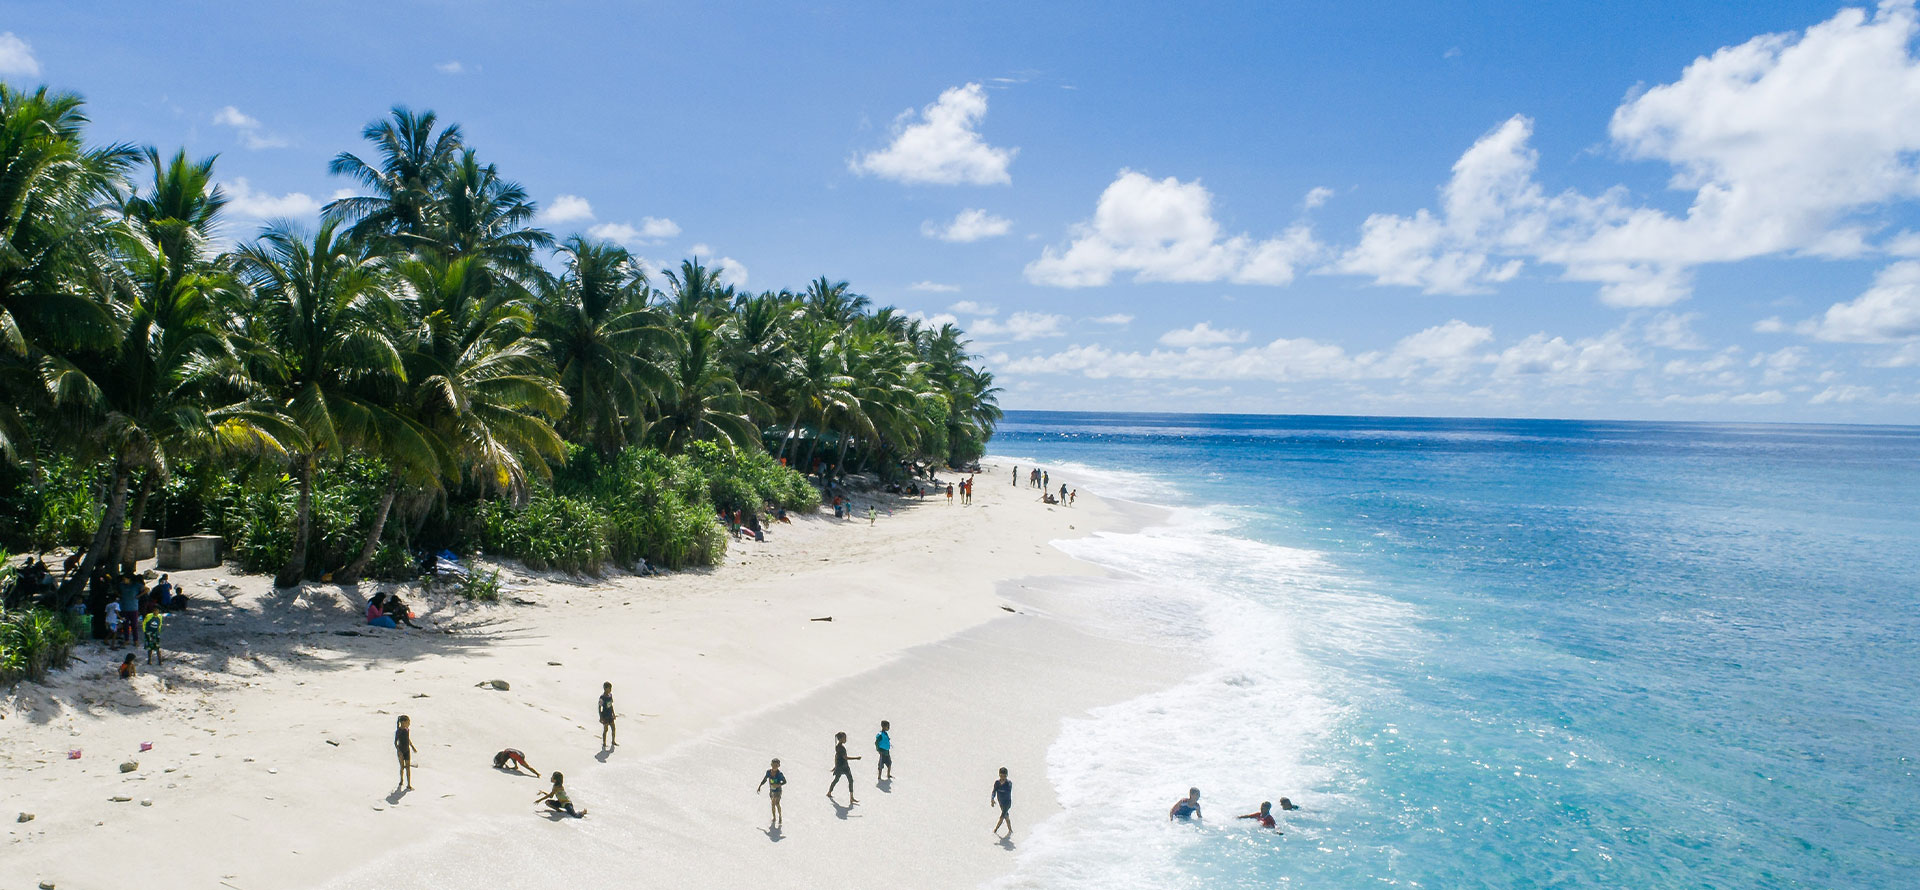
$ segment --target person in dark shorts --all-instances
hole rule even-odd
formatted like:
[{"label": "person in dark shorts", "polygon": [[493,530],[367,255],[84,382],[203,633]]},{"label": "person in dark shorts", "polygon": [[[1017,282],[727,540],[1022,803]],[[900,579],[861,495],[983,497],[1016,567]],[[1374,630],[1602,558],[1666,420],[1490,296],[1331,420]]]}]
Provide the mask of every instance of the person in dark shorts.
[{"label": "person in dark shorts", "polygon": [[575,810],[564,787],[564,777],[562,773],[556,772],[551,775],[551,787],[549,791],[543,792],[536,796],[536,803],[545,802],[546,806],[553,810],[563,812],[576,818],[584,818],[587,814],[586,810]]},{"label": "person in dark shorts", "polygon": [[603,692],[598,701],[598,711],[599,719],[603,727],[602,734],[602,749],[613,746],[617,746],[617,731],[615,725],[615,715],[611,683],[606,681],[603,685]]},{"label": "person in dark shorts", "polygon": [[493,758],[493,766],[497,769],[508,769],[517,773],[523,769],[537,777],[539,772],[528,763],[523,752],[512,748],[508,748],[496,753]]},{"label": "person in dark shorts", "polygon": [[781,808],[781,799],[783,788],[787,780],[780,768],[780,759],[774,758],[756,789],[757,794],[761,788],[768,788],[771,810],[771,817],[773,825],[780,825],[783,820]]},{"label": "person in dark shorts", "polygon": [[1000,811],[1000,816],[992,830],[997,834],[1003,824],[1006,828],[1006,836],[1011,838],[1012,828],[1010,818],[1010,811],[1012,799],[1012,784],[1008,776],[1008,770],[1003,766],[998,772],[998,779],[994,782],[990,794],[990,806],[998,804]]},{"label": "person in dark shorts", "polygon": [[862,758],[849,756],[846,751],[846,733],[838,731],[835,735],[835,749],[833,773],[833,779],[828,792],[828,797],[832,795],[842,777],[846,778],[849,788],[849,804],[857,803],[854,794],[854,786],[849,761]]},{"label": "person in dark shorts", "polygon": [[406,790],[413,790],[411,783],[411,755],[418,751],[411,741],[410,732],[410,718],[404,714],[397,718],[394,742],[399,763],[399,784]]},{"label": "person in dark shorts", "polygon": [[890,730],[890,723],[884,719],[880,724],[880,730],[875,739],[877,754],[876,781],[882,780],[884,771],[884,778],[890,780],[892,776],[892,764]]}]

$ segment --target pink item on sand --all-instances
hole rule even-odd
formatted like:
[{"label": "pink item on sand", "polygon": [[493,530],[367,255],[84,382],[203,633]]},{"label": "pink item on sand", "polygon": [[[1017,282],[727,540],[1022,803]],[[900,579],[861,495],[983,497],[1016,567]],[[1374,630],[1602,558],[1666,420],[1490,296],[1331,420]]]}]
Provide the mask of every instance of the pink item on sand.
[{"label": "pink item on sand", "polygon": [[67,752],[67,758],[71,760],[76,759],[80,759],[82,755],[81,749],[72,749]]},{"label": "pink item on sand", "polygon": [[139,746],[139,751],[144,753],[151,750],[154,746],[152,742],[142,742]]}]

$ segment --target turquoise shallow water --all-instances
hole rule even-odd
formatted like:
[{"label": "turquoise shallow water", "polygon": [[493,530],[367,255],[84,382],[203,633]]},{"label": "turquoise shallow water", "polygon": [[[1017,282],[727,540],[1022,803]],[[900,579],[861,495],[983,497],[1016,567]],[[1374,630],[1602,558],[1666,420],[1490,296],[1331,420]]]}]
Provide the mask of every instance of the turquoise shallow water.
[{"label": "turquoise shallow water", "polygon": [[[1068,722],[1049,760],[1067,812],[1026,837],[1011,886],[1374,887],[1899,887],[1920,885],[1920,567],[1920,428],[1783,426],[1011,412],[992,445],[994,453],[1048,468],[1059,482],[1177,508],[1168,526],[1060,545],[1123,574],[1107,595],[1117,629],[1195,651],[1210,668],[1181,686]],[[1273,836],[1226,818],[1285,795],[1305,805]],[[1168,826],[1164,810],[1191,783],[1202,787],[1209,818],[1201,826]]]}]

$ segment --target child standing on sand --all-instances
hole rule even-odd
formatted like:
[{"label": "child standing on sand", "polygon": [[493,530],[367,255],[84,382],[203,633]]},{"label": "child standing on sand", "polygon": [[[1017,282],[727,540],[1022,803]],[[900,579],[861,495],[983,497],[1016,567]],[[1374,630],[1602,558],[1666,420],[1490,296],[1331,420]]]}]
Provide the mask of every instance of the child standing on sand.
[{"label": "child standing on sand", "polygon": [[410,734],[410,718],[404,714],[397,718],[394,742],[399,763],[399,784],[406,790],[413,790],[411,783],[411,754],[418,751],[411,741]]},{"label": "child standing on sand", "polygon": [[163,617],[157,605],[149,606],[149,612],[142,620],[142,633],[149,664],[159,664],[164,662],[161,650],[161,638],[163,623]]},{"label": "child standing on sand", "polygon": [[880,724],[880,730],[875,739],[877,754],[876,781],[881,781],[883,770],[885,779],[891,780],[892,764],[890,730],[890,723],[883,719]]},{"label": "child standing on sand", "polygon": [[849,787],[849,805],[858,803],[854,796],[854,788],[849,761],[860,757],[851,757],[847,754],[845,744],[847,736],[845,732],[836,732],[835,737],[835,749],[833,773],[833,779],[827,794],[831,797],[841,778],[845,778]]},{"label": "child standing on sand", "polygon": [[617,745],[617,731],[615,725],[615,715],[611,682],[603,682],[603,692],[598,701],[598,711],[600,721],[603,727],[602,736],[602,749]]},{"label": "child standing on sand", "polygon": [[1008,776],[1008,770],[1004,766],[998,770],[998,778],[992,787],[990,794],[990,806],[998,804],[1001,812],[993,830],[997,834],[1003,824],[1007,830],[1007,837],[1011,838],[1012,828],[1010,818],[1012,784]]},{"label": "child standing on sand", "polygon": [[770,802],[772,825],[780,825],[783,820],[781,809],[781,795],[787,780],[780,768],[780,759],[774,758],[756,789],[757,794],[762,787],[768,788]]}]

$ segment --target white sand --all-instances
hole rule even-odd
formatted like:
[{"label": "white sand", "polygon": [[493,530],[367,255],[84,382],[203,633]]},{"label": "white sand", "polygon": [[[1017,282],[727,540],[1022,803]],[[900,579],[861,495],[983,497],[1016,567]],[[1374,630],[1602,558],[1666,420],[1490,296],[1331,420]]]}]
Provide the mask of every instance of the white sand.
[{"label": "white sand", "polygon": [[[23,683],[0,707],[0,813],[8,828],[0,886],[161,887],[579,886],[584,884],[970,887],[1009,869],[1023,833],[1055,809],[1042,756],[1063,717],[1167,683],[1182,667],[1165,653],[1087,636],[1024,605],[1017,587],[1044,576],[1097,574],[1047,542],[1138,521],[1083,491],[1075,508],[1041,506],[1035,489],[1010,486],[1007,468],[986,468],[973,508],[931,498],[882,513],[876,525],[814,517],[771,529],[768,543],[734,543],[727,565],[713,571],[573,583],[538,581],[511,592],[536,604],[479,607],[410,595],[425,625],[459,633],[371,630],[358,621],[359,593],[322,585],[275,594],[264,577],[217,572],[176,573],[204,603],[167,627],[171,661],[128,684],[111,677],[117,654],[87,643],[79,663],[46,688]],[[587,820],[551,820],[531,802],[546,782],[490,769],[493,751],[517,746],[543,771],[562,770]],[[1010,768],[1017,787],[1013,843],[992,838],[988,789],[998,766]],[[834,730],[848,732],[860,805],[825,798]],[[789,782],[784,832],[768,833],[767,800],[752,789],[771,756],[781,756]],[[418,754],[413,793],[394,793],[393,719],[411,715]],[[899,777],[884,790],[873,785],[872,737],[881,718],[892,720]],[[623,744],[602,754],[593,706],[602,680],[614,682]],[[216,576],[231,585],[231,605],[212,595]],[[504,693],[474,685],[496,677],[512,684]]]}]

